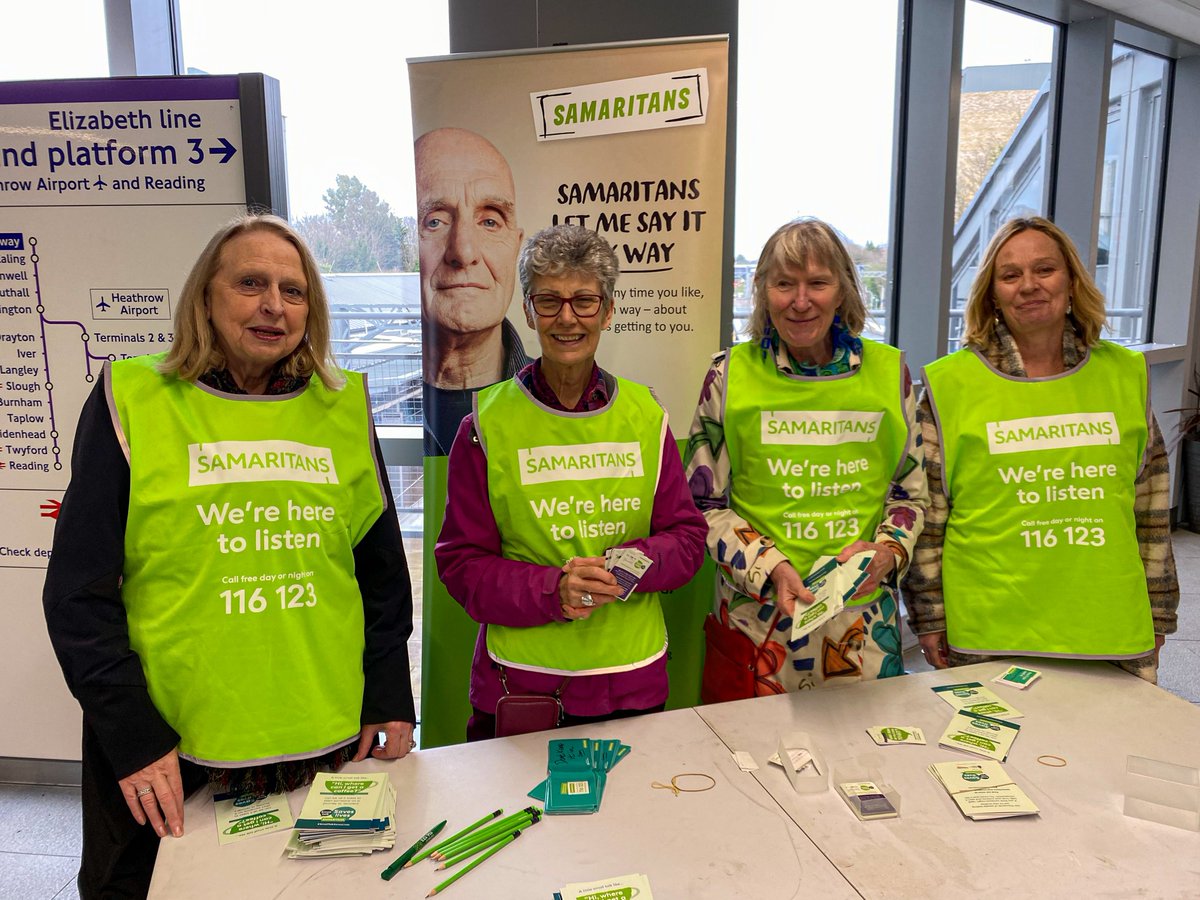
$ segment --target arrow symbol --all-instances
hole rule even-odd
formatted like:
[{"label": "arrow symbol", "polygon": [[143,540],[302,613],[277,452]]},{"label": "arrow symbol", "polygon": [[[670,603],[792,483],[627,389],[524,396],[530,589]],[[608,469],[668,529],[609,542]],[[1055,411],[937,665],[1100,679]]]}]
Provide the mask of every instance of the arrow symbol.
[{"label": "arrow symbol", "polygon": [[49,500],[45,503],[41,504],[40,509],[42,510],[41,517],[57,519],[61,505],[61,501]]},{"label": "arrow symbol", "polygon": [[236,149],[225,137],[218,138],[222,146],[208,148],[209,153],[215,155],[221,155],[220,164],[225,164],[237,153]]}]

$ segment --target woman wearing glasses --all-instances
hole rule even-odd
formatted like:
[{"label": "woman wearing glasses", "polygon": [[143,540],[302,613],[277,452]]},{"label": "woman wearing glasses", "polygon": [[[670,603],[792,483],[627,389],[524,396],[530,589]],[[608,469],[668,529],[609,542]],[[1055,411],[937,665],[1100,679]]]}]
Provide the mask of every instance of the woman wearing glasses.
[{"label": "woman wearing glasses", "polygon": [[[508,716],[520,704],[499,702],[504,695],[558,698],[563,724],[579,724],[662,710],[667,697],[666,632],[658,593],[681,587],[696,573],[703,559],[706,523],[692,503],[665,413],[647,387],[613,376],[594,363],[600,336],[613,317],[613,289],[620,268],[607,241],[582,227],[563,225],[539,231],[523,247],[518,264],[527,324],[536,331],[543,355],[511,379],[481,391],[459,428],[448,461],[448,507],[435,552],[440,577],[450,593],[480,625],[469,690],[473,713],[466,732],[470,741],[535,729]],[[618,547],[637,548],[651,563],[626,599],[616,576],[605,568],[605,551]]]}]

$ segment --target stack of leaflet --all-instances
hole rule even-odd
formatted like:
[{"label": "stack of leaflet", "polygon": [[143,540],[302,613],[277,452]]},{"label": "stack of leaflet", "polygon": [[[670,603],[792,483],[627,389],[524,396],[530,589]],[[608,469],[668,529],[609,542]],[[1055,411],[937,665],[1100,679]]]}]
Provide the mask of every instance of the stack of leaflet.
[{"label": "stack of leaflet", "polygon": [[1020,730],[1020,726],[1015,723],[989,716],[960,710],[955,713],[939,741],[939,746],[948,749],[955,749],[1003,762],[1007,756]]},{"label": "stack of leaflet", "polygon": [[1012,781],[998,761],[970,762],[954,761],[931,765],[927,770],[947,791],[965,816],[975,821],[1038,814],[1039,810],[1026,794]]},{"label": "stack of leaflet", "polygon": [[616,739],[579,739],[550,739],[548,746],[548,777],[529,793],[530,797],[544,802],[546,815],[565,814],[586,814],[598,812],[601,803],[608,773],[630,752],[631,747]]},{"label": "stack of leaflet", "polygon": [[932,687],[936,695],[955,709],[1008,720],[1024,717],[1018,710],[979,682],[969,682]]},{"label": "stack of leaflet", "polygon": [[1023,717],[1017,709],[977,681],[933,687],[933,691],[956,711],[939,741],[939,746],[949,749],[957,749],[1003,762],[1020,731],[1020,726],[1009,720]]},{"label": "stack of leaflet", "polygon": [[310,789],[286,850],[288,858],[303,858],[362,855],[392,848],[395,842],[394,826],[396,795],[388,777],[383,773],[341,774],[318,772]]}]

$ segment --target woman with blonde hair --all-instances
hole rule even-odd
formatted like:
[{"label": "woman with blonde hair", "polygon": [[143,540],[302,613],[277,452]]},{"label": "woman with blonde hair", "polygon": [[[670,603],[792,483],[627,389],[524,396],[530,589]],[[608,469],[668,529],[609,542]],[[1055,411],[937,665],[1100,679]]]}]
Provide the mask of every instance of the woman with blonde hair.
[{"label": "woman with blonde hair", "polygon": [[1069,239],[1055,224],[1041,217],[1015,219],[1003,225],[989,243],[968,299],[964,348],[927,366],[919,414],[929,474],[931,505],[904,588],[909,621],[929,662],[940,669],[1016,654],[1111,660],[1153,682],[1164,636],[1174,630],[1178,588],[1169,532],[1169,470],[1162,437],[1149,405],[1147,368],[1142,355],[1099,338],[1105,321],[1104,300]]},{"label": "woman with blonde hair", "polygon": [[[911,380],[900,350],[860,337],[868,315],[855,266],[837,232],[822,220],[802,219],[783,226],[765,243],[754,277],[754,306],[748,329],[751,341],[716,355],[704,382],[684,458],[693,497],[708,523],[707,547],[719,570],[717,613],[706,621],[706,657],[701,699],[711,702],[903,674],[895,588],[923,522],[927,493]],[[823,555],[843,562],[861,551],[873,551],[867,578],[842,613],[798,640],[790,639],[794,613],[815,600],[803,581]]]},{"label": "woman with blonde hair", "polygon": [[109,362],[81,414],[75,440],[72,477],[56,525],[43,599],[49,634],[69,687],[83,709],[82,780],[83,846],[78,885],[80,897],[146,896],[160,839],[184,833],[184,798],[208,780],[224,791],[290,791],[352,759],[401,757],[410,752],[415,719],[406,645],[412,629],[411,589],[400,533],[372,423],[365,378],[338,370],[329,353],[329,314],[313,255],[287,223],[272,215],[246,215],[219,230],[196,261],[176,309],[174,343],[167,353]]}]

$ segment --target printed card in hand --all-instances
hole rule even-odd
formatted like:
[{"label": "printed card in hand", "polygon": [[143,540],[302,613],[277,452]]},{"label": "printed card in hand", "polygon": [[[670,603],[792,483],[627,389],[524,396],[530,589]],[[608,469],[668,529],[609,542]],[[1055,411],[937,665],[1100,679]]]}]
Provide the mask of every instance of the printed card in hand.
[{"label": "printed card in hand", "polygon": [[618,599],[623,601],[628,599],[629,595],[636,590],[637,585],[653,562],[649,557],[635,547],[617,547],[605,550],[605,568],[613,574],[620,589]]},{"label": "printed card in hand", "polygon": [[798,604],[793,619],[791,637],[793,641],[800,639],[830,620],[844,609],[845,605],[869,576],[867,570],[875,551],[863,551],[853,556],[844,563],[838,563],[835,556],[820,556],[802,583],[815,595],[815,601],[809,605]]}]

